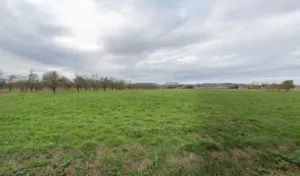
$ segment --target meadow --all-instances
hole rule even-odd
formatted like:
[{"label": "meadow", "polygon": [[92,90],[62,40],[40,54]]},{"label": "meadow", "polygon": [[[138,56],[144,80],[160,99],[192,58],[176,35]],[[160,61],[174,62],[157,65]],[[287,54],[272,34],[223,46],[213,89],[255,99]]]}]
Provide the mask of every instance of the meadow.
[{"label": "meadow", "polygon": [[85,92],[57,92],[57,94],[46,93],[0,93],[0,175],[121,175],[168,175],[172,176],[181,175],[237,176],[244,175],[285,175],[300,172],[300,92],[282,92],[223,90],[135,90],[131,91]]}]

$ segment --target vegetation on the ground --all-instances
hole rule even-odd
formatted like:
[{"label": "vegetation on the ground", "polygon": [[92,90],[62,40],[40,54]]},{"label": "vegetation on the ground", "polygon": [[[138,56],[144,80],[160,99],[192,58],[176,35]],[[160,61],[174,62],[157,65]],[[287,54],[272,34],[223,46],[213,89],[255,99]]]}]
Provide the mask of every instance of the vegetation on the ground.
[{"label": "vegetation on the ground", "polygon": [[229,90],[212,91],[204,90],[154,90],[150,91],[123,91],[93,92],[79,93],[75,92],[51,94],[47,93],[0,93],[0,175],[173,175],[210,175],[214,176],[267,175],[283,175],[299,171],[300,163],[300,107],[300,92],[233,91]]}]

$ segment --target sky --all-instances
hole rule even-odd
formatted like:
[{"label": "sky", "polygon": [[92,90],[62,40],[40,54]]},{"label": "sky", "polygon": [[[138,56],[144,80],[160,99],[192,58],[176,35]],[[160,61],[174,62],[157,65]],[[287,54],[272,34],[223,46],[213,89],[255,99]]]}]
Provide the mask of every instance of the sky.
[{"label": "sky", "polygon": [[286,79],[292,79],[300,85],[300,0],[294,0],[142,0],[0,0],[0,69],[6,74],[27,74],[31,68],[38,74],[51,70],[55,70],[71,79],[76,74],[107,76],[112,76],[135,82],[150,82],[163,83],[171,81],[185,83],[222,82],[238,82],[249,83],[254,81],[267,83],[280,82]]}]

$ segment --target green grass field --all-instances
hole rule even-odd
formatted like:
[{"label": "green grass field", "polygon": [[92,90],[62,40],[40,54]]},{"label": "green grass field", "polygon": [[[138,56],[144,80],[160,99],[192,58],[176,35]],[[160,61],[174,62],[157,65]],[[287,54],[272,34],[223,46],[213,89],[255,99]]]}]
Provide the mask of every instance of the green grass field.
[{"label": "green grass field", "polygon": [[287,175],[300,171],[300,92],[231,91],[223,90],[155,90],[153,91],[129,91],[66,93],[1,93],[0,98],[0,175],[160,175],[188,175],[236,176],[245,175]]}]

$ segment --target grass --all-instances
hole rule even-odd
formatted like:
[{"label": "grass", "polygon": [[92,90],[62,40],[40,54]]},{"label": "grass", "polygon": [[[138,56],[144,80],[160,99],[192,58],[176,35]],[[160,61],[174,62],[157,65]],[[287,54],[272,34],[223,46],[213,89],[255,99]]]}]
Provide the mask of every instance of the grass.
[{"label": "grass", "polygon": [[155,90],[153,91],[126,91],[104,92],[59,93],[55,95],[48,93],[12,93],[0,94],[0,175],[173,175],[212,175],[216,176],[261,175],[284,175],[299,172],[300,168],[300,92],[231,91],[223,90]]}]

